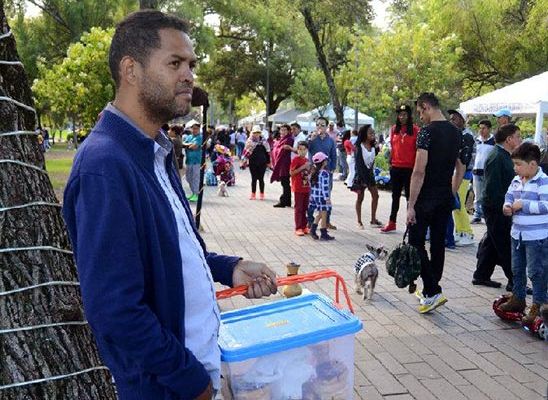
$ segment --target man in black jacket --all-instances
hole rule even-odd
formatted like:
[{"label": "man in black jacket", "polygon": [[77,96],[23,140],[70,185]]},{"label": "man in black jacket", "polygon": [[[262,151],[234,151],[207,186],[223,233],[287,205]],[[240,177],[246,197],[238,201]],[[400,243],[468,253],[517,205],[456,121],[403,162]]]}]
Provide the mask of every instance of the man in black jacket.
[{"label": "man in black jacket", "polygon": [[489,156],[485,164],[484,173],[483,210],[487,226],[487,230],[479,245],[477,256],[477,264],[472,284],[498,288],[501,284],[490,279],[496,265],[500,265],[503,269],[504,273],[508,280],[506,290],[511,291],[513,286],[511,264],[511,247],[510,234],[512,221],[510,217],[504,216],[502,210],[505,194],[515,174],[513,164],[510,155],[512,151],[520,145],[521,141],[519,128],[513,124],[507,124],[500,127],[495,134],[495,148]]}]

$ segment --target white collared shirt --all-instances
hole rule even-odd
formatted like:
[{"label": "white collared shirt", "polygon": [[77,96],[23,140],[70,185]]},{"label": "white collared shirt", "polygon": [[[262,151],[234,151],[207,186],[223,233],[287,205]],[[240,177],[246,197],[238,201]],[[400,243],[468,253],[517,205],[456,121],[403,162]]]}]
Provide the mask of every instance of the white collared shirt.
[{"label": "white collared shirt", "polygon": [[184,324],[185,345],[204,366],[210,375],[214,389],[218,390],[220,386],[220,350],[218,344],[218,333],[220,322],[220,316],[215,294],[211,273],[206,261],[204,253],[181,202],[171,184],[165,166],[168,151],[155,142],[154,147],[155,151],[154,168],[155,174],[171,206],[177,224],[178,240],[182,262],[182,271],[184,286],[185,316]]}]

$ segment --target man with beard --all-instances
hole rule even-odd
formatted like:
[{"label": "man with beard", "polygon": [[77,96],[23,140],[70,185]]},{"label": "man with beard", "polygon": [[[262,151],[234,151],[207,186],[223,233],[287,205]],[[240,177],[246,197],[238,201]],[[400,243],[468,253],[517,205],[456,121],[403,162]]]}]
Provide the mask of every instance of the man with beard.
[{"label": "man with beard", "polygon": [[173,164],[173,152],[169,139],[159,132],[161,125],[176,117],[186,115],[190,110],[196,60],[186,22],[157,11],[147,10],[131,14],[117,26],[110,49],[109,64],[116,87],[115,100],[105,108],[101,118],[77,154],[65,192],[63,213],[69,232],[78,269],[85,313],[104,361],[113,375],[119,399],[211,399],[220,387],[220,352],[217,342],[220,317],[215,298],[213,279],[229,286],[248,285],[247,297],[258,297],[276,292],[275,275],[266,265],[208,252],[197,230],[179,178]]}]

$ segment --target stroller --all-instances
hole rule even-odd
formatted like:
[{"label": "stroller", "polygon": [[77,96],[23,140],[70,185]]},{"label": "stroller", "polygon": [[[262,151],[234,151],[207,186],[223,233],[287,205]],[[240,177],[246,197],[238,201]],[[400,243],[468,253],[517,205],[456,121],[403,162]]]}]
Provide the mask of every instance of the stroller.
[{"label": "stroller", "polygon": [[223,145],[217,144],[214,151],[215,151],[217,156],[212,164],[214,173],[221,180],[219,181],[225,182],[227,186],[231,186],[235,185],[235,176],[233,162],[231,155],[230,149]]}]

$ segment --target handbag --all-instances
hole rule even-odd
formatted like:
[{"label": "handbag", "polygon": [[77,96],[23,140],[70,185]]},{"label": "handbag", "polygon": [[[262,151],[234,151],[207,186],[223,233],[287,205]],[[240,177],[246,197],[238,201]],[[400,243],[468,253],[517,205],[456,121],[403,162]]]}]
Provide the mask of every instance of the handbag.
[{"label": "handbag", "polygon": [[395,283],[398,288],[403,288],[410,285],[410,291],[416,289],[414,282],[419,276],[421,271],[421,260],[417,249],[406,241],[409,230],[409,225],[408,225],[404,234],[402,242],[392,251],[386,261],[386,266],[388,274],[394,278]]}]

